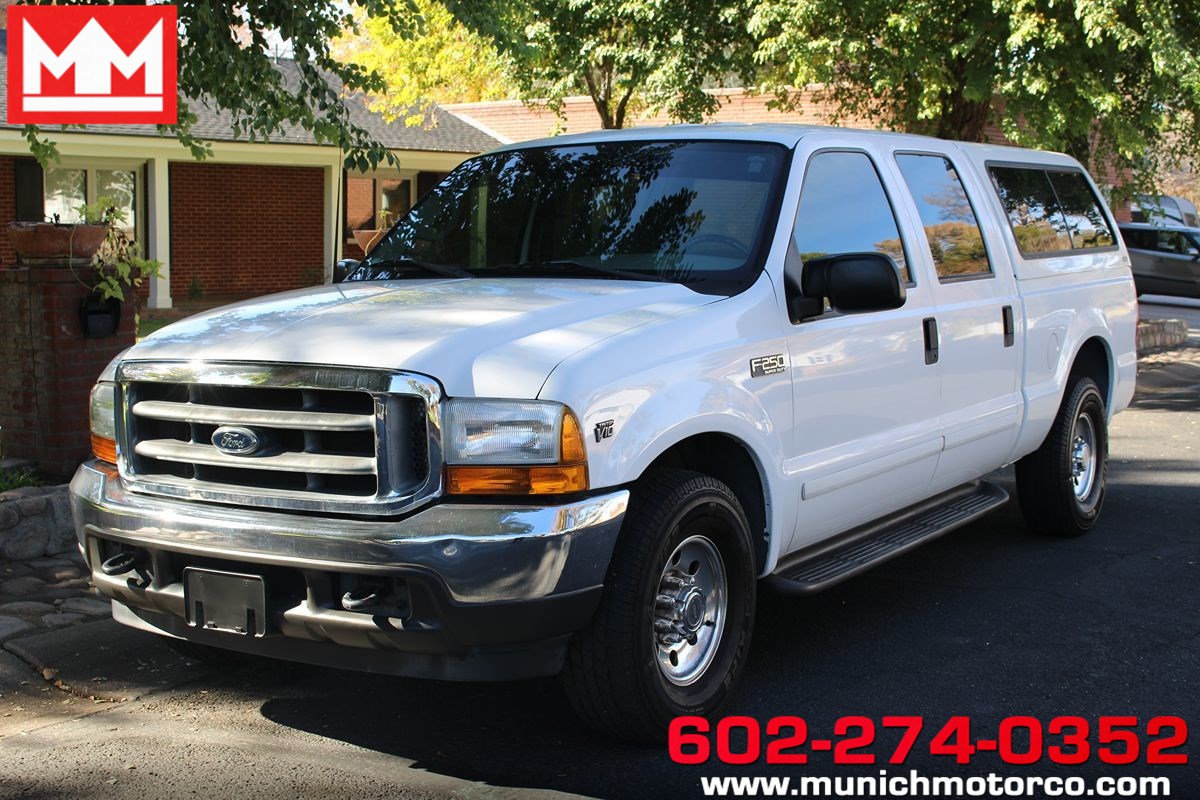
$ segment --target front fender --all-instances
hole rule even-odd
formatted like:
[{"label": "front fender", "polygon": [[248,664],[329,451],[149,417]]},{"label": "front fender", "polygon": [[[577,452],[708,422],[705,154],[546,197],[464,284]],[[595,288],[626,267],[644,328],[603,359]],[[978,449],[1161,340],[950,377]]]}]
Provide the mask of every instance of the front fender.
[{"label": "front fender", "polygon": [[717,433],[741,443],[758,467],[765,494],[770,545],[768,563],[773,563],[780,544],[789,538],[794,517],[782,472],[783,448],[793,435],[791,371],[751,378],[750,360],[764,355],[787,355],[772,287],[762,279],[744,293],[613,338],[569,358],[549,377],[540,397],[565,402],[578,414],[587,443],[590,482],[593,488],[617,487],[635,482],[656,459],[673,446],[692,436]]}]

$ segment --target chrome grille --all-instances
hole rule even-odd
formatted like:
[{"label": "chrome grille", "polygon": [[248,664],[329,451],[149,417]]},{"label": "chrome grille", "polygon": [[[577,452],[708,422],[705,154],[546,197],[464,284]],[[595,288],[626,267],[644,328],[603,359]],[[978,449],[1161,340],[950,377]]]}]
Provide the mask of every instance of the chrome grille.
[{"label": "chrome grille", "polygon": [[[134,490],[204,500],[281,508],[370,514],[403,510],[439,493],[440,455],[437,416],[440,388],[432,380],[411,374],[317,366],[218,363],[130,363],[120,365],[118,379],[122,413],[118,434],[122,476]],[[235,454],[213,445],[214,434],[226,425],[249,430],[259,445],[251,454]]]}]

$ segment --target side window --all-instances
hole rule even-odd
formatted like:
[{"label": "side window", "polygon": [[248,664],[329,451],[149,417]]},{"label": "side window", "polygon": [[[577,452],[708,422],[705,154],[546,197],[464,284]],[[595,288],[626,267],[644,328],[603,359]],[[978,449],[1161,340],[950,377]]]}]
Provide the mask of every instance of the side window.
[{"label": "side window", "polygon": [[1072,250],[1066,223],[1046,172],[1042,169],[1002,167],[991,167],[990,172],[1019,248],[1024,255]]},{"label": "side window", "polygon": [[794,237],[802,259],[851,252],[879,252],[891,256],[900,268],[904,283],[911,283],[904,249],[895,215],[873,163],[864,152],[824,152],[815,154],[809,161],[802,189]]},{"label": "side window", "polygon": [[1021,167],[991,166],[989,171],[1021,252],[1026,255],[1052,253],[1111,246],[1116,242],[1098,200],[1080,170],[1047,169],[1042,167]]},{"label": "side window", "polygon": [[941,279],[967,276],[992,274],[981,231],[968,196],[952,163],[944,157],[933,155],[899,154],[896,159],[919,213],[937,272]]},{"label": "side window", "polygon": [[1052,170],[1047,173],[1057,196],[1067,223],[1072,245],[1076,249],[1107,247],[1114,244],[1114,238],[1097,199],[1082,173],[1077,171],[1058,171]]},{"label": "side window", "polygon": [[1135,249],[1151,250],[1155,249],[1154,233],[1140,229],[1125,228],[1121,230],[1122,237],[1128,248]]}]

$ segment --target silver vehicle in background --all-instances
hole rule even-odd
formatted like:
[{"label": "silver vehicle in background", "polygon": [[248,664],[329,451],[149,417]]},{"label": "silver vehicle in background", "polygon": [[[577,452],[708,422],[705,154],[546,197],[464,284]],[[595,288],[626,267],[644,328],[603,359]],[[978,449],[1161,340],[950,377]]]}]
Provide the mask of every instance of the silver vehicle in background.
[{"label": "silver vehicle in background", "polygon": [[1125,223],[1118,226],[1129,251],[1134,279],[1138,294],[1160,294],[1196,298],[1200,298],[1200,227],[1164,226],[1143,223]]}]

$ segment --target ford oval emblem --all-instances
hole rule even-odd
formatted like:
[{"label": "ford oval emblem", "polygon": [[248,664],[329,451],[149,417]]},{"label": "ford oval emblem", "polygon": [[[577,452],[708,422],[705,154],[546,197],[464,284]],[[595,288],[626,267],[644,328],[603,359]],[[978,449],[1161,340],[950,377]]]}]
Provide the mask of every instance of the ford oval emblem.
[{"label": "ford oval emblem", "polygon": [[252,454],[258,451],[261,445],[261,439],[255,431],[243,427],[223,426],[216,429],[211,438],[212,444],[224,454],[243,456]]}]

